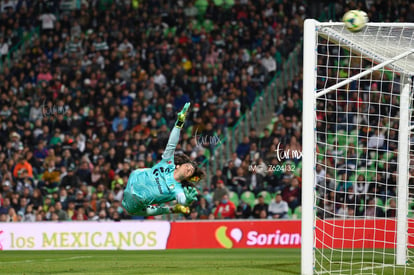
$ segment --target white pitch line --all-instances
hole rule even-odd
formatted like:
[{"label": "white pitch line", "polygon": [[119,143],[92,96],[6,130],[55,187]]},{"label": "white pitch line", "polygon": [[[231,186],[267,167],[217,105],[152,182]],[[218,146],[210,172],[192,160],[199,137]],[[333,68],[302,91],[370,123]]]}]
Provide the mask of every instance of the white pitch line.
[{"label": "white pitch line", "polygon": [[61,258],[41,259],[29,260],[11,261],[1,261],[1,263],[24,263],[41,262],[51,262],[65,260],[74,260],[79,259],[92,258],[92,256],[75,256],[73,257]]}]

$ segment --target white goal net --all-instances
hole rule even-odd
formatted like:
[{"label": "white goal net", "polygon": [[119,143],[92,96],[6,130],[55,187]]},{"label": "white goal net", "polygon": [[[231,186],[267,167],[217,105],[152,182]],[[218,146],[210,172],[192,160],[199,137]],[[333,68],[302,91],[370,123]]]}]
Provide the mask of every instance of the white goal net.
[{"label": "white goal net", "polygon": [[314,20],[307,20],[305,24],[304,57],[303,167],[302,274],[414,274],[414,223],[413,216],[414,196],[411,183],[414,166],[410,143],[412,123],[414,58],[414,24],[398,24],[370,23],[361,32],[353,33],[348,31],[342,23],[320,23]]}]

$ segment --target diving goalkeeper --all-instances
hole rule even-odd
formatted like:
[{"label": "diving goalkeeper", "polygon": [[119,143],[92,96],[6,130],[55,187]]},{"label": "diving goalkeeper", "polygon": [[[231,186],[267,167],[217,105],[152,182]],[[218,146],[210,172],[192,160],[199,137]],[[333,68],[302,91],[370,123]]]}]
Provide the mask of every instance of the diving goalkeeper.
[{"label": "diving goalkeeper", "polygon": [[[151,168],[137,169],[131,173],[126,187],[124,191],[124,196],[122,201],[122,205],[129,214],[140,216],[153,216],[171,213],[178,213],[189,214],[189,209],[188,205],[197,199],[197,191],[194,185],[204,176],[204,172],[185,154],[181,154],[174,156],[176,146],[179,140],[180,132],[184,124],[190,103],[186,103],[178,116],[176,123],[172,130],[165,150],[163,153],[161,161]],[[178,202],[174,207],[163,207],[161,204],[175,200]]]}]

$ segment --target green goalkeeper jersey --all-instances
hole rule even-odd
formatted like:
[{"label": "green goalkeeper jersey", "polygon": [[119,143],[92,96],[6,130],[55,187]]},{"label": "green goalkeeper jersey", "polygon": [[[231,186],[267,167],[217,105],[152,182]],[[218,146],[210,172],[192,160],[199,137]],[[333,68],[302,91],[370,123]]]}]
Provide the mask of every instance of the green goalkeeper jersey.
[{"label": "green goalkeeper jersey", "polygon": [[174,179],[174,172],[175,168],[174,159],[174,152],[179,139],[180,129],[175,126],[171,132],[165,151],[162,156],[162,160],[152,168],[138,169],[132,172],[128,180],[128,183],[124,191],[124,195],[123,204],[127,211],[131,213],[138,212],[140,211],[149,205],[156,204],[160,204],[175,200],[180,204],[187,204],[187,203],[182,184]]}]

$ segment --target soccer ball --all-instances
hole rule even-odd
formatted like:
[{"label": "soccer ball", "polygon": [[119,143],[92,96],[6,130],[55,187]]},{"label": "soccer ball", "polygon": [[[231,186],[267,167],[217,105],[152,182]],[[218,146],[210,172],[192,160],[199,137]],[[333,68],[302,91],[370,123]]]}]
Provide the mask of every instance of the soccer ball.
[{"label": "soccer ball", "polygon": [[368,21],[368,17],[366,13],[364,11],[358,10],[350,10],[344,14],[343,19],[342,19],[347,29],[352,32],[357,32],[362,30],[365,26]]}]

